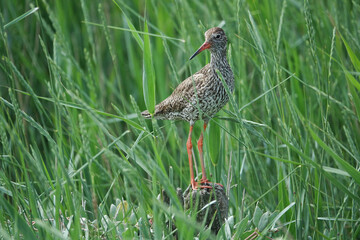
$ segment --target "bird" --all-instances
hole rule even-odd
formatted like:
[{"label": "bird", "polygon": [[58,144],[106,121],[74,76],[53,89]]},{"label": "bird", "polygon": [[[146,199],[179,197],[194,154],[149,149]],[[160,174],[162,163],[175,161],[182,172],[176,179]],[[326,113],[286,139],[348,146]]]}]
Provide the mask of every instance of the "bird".
[{"label": "bird", "polygon": [[[190,127],[187,142],[186,142],[190,171],[190,180],[192,189],[203,188],[211,188],[211,183],[207,178],[204,165],[203,146],[203,133],[206,129],[209,121],[216,113],[222,109],[224,105],[228,102],[230,97],[218,73],[219,71],[231,94],[234,90],[234,75],[226,56],[227,52],[227,37],[223,29],[219,27],[214,27],[209,29],[205,33],[205,41],[189,59],[190,61],[201,52],[207,49],[211,55],[210,62],[197,72],[180,83],[174,90],[171,95],[155,106],[153,115],[147,109],[141,113],[143,117],[147,119],[152,118],[163,120],[184,120],[190,123]],[[198,120],[203,120],[203,130],[197,143],[199,153],[202,172],[202,177],[200,182],[196,182],[194,176],[192,156],[192,133],[194,124]]]}]

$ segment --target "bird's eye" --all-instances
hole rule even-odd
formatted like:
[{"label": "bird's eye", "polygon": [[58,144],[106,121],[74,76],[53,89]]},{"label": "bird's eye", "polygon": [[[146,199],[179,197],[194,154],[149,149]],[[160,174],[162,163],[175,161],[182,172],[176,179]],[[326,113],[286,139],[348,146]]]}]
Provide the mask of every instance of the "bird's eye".
[{"label": "bird's eye", "polygon": [[218,35],[215,35],[215,38],[219,39],[220,38],[220,34],[216,34]]}]

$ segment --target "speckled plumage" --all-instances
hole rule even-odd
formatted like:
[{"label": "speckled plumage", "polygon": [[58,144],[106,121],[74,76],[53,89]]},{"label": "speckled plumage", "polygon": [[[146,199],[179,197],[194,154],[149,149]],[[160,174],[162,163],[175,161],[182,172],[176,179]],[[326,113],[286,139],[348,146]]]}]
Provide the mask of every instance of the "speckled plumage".
[{"label": "speckled plumage", "polygon": [[[205,43],[210,44],[207,48],[211,53],[211,60],[209,64],[205,65],[202,69],[179,84],[170,96],[157,105],[156,105],[153,117],[157,119],[180,120],[186,120],[192,125],[197,120],[202,119],[207,122],[228,102],[229,98],[219,76],[217,75],[216,70],[219,70],[229,89],[232,92],[234,88],[234,76],[226,57],[226,50],[227,38],[222,28],[214,27],[205,32]],[[151,118],[150,114],[147,110],[141,113],[146,118]],[[203,50],[199,50],[194,55]]]}]

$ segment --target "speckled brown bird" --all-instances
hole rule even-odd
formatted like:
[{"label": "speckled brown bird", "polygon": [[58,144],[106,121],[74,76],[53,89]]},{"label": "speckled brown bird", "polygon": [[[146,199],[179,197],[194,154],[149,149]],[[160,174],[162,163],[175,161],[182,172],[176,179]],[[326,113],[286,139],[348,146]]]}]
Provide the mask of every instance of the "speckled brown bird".
[{"label": "speckled brown bird", "polygon": [[[211,54],[211,58],[210,63],[206,65],[199,71],[186,79],[178,85],[171,95],[156,106],[153,116],[147,110],[141,113],[145,118],[149,118],[175,120],[187,120],[190,124],[190,128],[187,143],[187,147],[190,169],[191,184],[193,189],[196,189],[199,184],[195,182],[193,170],[192,155],[192,146],[191,139],[194,122],[201,119],[204,121],[204,132],[209,121],[228,101],[229,97],[223,84],[216,71],[218,70],[221,74],[230,91],[233,92],[234,88],[234,76],[226,57],[226,52],[227,38],[223,29],[215,27],[205,31],[205,41],[201,47],[190,57],[190,60],[207,48]],[[202,172],[202,177],[200,181],[200,188],[209,188],[209,181],[206,176],[204,165],[203,152],[203,131],[198,141],[198,148],[200,157]]]}]

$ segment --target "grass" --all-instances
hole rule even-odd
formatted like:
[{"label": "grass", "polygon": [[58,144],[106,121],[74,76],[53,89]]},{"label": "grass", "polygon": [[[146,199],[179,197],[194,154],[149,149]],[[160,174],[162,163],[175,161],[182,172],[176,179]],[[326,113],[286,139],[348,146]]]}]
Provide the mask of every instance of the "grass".
[{"label": "grass", "polygon": [[[27,0],[16,4],[8,0],[2,3],[0,19],[1,54],[0,71],[0,194],[0,234],[2,239],[172,239],[174,228],[165,221],[173,221],[180,239],[244,239],[250,235],[261,239],[358,239],[360,235],[360,176],[359,169],[360,117],[359,4],[355,1],[325,1],[291,0],[275,1],[213,0],[208,2],[190,1],[122,1],[67,1]],[[178,84],[209,61],[209,53],[203,53],[191,61],[187,60],[204,40],[203,34],[207,28],[221,25],[229,38],[228,57],[235,75],[235,91],[230,102],[210,123],[205,135],[205,166],[213,181],[223,183],[229,197],[229,217],[217,237],[195,220],[194,213],[184,212],[176,196],[176,187],[184,189],[190,184],[186,147],[188,123],[144,120],[139,112],[166,98]],[[159,199],[163,188],[173,203],[169,207]],[[194,128],[194,144],[202,129],[199,121]],[[196,160],[199,153],[194,149]]]}]

